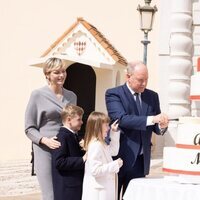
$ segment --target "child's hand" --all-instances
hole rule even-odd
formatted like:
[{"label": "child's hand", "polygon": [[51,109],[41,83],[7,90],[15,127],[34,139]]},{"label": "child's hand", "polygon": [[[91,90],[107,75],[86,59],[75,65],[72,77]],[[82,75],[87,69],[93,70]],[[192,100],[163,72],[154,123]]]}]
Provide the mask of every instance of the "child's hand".
[{"label": "child's hand", "polygon": [[113,132],[117,132],[118,130],[118,124],[119,126],[118,120],[116,120],[112,123],[111,128],[111,129]]},{"label": "child's hand", "polygon": [[121,167],[123,164],[123,160],[120,158],[117,159],[119,167]]},{"label": "child's hand", "polygon": [[87,152],[86,152],[83,157],[82,157],[84,162],[86,162],[87,158]]},{"label": "child's hand", "polygon": [[83,149],[84,145],[84,140],[82,138],[81,141],[79,143],[80,147],[82,147]]}]

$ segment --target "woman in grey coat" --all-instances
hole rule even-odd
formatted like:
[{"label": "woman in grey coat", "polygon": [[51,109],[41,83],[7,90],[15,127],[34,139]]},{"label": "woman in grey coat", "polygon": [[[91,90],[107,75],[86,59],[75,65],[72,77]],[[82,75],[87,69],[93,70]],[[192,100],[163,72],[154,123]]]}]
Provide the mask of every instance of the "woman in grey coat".
[{"label": "woman in grey coat", "polygon": [[59,148],[60,144],[56,139],[58,131],[62,124],[60,114],[63,107],[67,104],[76,104],[77,98],[75,94],[71,91],[62,88],[66,78],[66,69],[61,59],[57,58],[49,58],[46,62],[43,71],[47,80],[48,85],[41,88],[33,91],[30,98],[26,109],[25,118],[25,132],[28,138],[33,142],[34,158],[34,165],[36,174],[38,179],[42,194],[42,200],[53,200],[53,187],[52,183],[51,158],[51,149]]}]

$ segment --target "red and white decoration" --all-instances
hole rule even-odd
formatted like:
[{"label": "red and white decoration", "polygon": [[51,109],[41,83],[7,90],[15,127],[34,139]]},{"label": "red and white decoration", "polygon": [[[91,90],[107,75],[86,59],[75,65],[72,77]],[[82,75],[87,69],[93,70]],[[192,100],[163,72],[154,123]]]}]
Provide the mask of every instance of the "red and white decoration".
[{"label": "red and white decoration", "polygon": [[77,54],[80,56],[83,54],[86,48],[86,43],[87,45],[86,41],[75,41],[74,44],[74,49],[75,49]]},{"label": "red and white decoration", "polygon": [[200,99],[200,58],[198,58],[197,63],[197,73],[191,76],[191,81],[190,96],[190,100],[199,101]]}]

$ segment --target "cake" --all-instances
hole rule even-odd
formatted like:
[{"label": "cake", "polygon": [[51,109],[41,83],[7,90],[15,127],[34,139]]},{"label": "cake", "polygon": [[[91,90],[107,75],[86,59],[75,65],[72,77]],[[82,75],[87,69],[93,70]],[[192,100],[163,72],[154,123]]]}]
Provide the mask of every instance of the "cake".
[{"label": "cake", "polygon": [[[187,183],[200,184],[200,117],[180,117],[179,120],[177,130],[176,147],[165,147],[163,153],[163,171],[168,173],[172,175],[173,174],[178,176],[168,176],[168,178],[173,177],[177,181],[181,183]],[[190,99],[190,100],[195,101],[200,101],[200,56],[197,60],[197,72],[191,76]]]},{"label": "cake", "polygon": [[197,73],[191,76],[191,82],[190,95],[190,99],[193,100],[200,100],[200,71],[197,71]]},{"label": "cake", "polygon": [[200,184],[200,117],[180,117],[179,120],[177,132],[176,146],[174,147],[166,147],[164,148],[163,157],[163,170],[164,172],[168,172],[170,174],[174,174],[178,175],[178,179],[176,176],[176,181],[183,183],[189,183]]}]

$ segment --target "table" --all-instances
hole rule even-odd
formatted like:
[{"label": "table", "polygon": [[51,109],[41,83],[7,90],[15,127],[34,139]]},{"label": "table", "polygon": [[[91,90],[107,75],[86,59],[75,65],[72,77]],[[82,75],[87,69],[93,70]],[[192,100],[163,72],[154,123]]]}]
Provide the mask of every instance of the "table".
[{"label": "table", "polygon": [[200,185],[188,184],[182,184],[172,181],[166,180],[163,178],[155,178],[149,177],[151,178],[139,178],[131,180],[123,197],[123,200],[200,200]]}]

